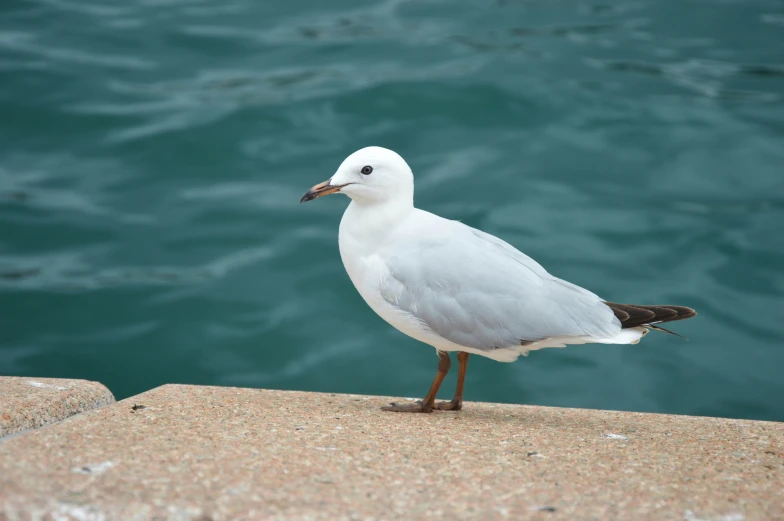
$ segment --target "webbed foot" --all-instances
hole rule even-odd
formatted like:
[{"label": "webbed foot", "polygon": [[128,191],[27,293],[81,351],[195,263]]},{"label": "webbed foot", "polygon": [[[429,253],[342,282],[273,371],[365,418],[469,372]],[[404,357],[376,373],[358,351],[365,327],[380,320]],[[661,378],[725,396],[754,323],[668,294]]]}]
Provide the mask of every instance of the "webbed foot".
[{"label": "webbed foot", "polygon": [[413,403],[399,404],[395,402],[391,403],[389,406],[385,406],[381,408],[384,411],[396,412],[419,413],[430,413],[433,409],[432,405],[426,407],[421,400]]},{"label": "webbed foot", "polygon": [[459,401],[453,400],[446,402],[438,402],[434,404],[433,408],[438,410],[447,411],[457,411],[461,410],[463,405],[462,400]]}]

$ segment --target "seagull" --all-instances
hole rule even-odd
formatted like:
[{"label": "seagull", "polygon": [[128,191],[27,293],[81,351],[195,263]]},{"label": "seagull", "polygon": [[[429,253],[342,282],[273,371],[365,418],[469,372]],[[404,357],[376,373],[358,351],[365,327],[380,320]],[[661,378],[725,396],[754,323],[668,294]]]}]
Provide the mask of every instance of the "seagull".
[{"label": "seagull", "polygon": [[[436,349],[439,360],[437,373],[424,399],[413,403],[393,403],[381,409],[388,411],[428,413],[434,410],[455,411],[461,410],[468,357],[473,354],[509,363],[533,350],[585,343],[635,344],[652,329],[674,334],[658,324],[695,317],[696,312],[689,307],[669,305],[630,305],[606,301],[588,290],[551,275],[540,264],[501,239],[461,223],[414,207],[414,178],[411,168],[401,156],[389,149],[373,146],[358,150],[345,159],[331,178],[310,188],[299,202],[307,202],[329,194],[342,193],[351,199],[339,225],[339,250],[345,269],[362,298],[384,320],[403,333]],[[451,366],[450,352],[456,352],[459,365],[456,391],[451,402],[436,402],[436,395]]]}]

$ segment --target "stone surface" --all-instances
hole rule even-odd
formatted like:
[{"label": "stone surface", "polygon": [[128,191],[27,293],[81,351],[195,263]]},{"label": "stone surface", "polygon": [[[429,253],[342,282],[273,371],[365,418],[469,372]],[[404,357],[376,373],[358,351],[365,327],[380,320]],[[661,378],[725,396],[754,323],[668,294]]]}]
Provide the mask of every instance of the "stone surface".
[{"label": "stone surface", "polygon": [[60,421],[71,416],[115,402],[111,392],[100,383],[82,380],[36,378],[0,377],[0,438]]},{"label": "stone surface", "polygon": [[168,385],[105,408],[87,412],[57,425],[0,441],[0,519],[64,519],[97,520],[129,519],[212,520],[245,519],[378,519],[498,519],[569,520],[582,519],[750,521],[784,519],[784,424],[767,422],[479,403],[467,403],[464,411],[423,414],[386,413],[378,409],[390,400],[378,397]]}]

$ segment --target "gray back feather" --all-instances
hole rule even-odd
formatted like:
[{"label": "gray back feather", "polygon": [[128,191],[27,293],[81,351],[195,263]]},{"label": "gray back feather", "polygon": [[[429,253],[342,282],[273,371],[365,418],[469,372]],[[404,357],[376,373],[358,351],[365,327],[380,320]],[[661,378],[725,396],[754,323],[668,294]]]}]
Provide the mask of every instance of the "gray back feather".
[{"label": "gray back feather", "polygon": [[408,233],[405,241],[390,241],[383,255],[389,259],[390,276],[381,283],[381,295],[387,302],[414,316],[436,334],[459,345],[484,350],[507,348],[552,337],[577,336],[608,338],[620,332],[620,323],[599,297],[584,289],[554,277],[532,259],[500,239],[455,221],[439,220],[432,230],[426,225],[417,230],[415,242]]}]

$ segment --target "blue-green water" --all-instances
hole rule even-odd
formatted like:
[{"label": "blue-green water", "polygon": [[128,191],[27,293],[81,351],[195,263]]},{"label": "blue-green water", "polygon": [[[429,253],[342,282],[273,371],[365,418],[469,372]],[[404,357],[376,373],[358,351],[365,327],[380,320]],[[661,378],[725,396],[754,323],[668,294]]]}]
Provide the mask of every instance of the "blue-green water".
[{"label": "blue-green water", "polygon": [[[416,172],[418,206],[498,235],[534,257],[553,273],[618,302],[680,304],[696,307],[700,317],[672,326],[691,341],[654,333],[638,346],[589,345],[537,352],[510,365],[472,357],[466,399],[784,420],[784,5],[779,1],[660,1],[333,2],[4,0],[0,5],[0,374],[99,379],[121,398],[167,382],[423,396],[436,369],[434,351],[389,328],[359,298],[343,269],[337,249],[338,220],[348,200],[335,196],[300,206],[299,198],[309,186],[329,177],[347,154],[370,143],[396,149]],[[442,393],[451,396],[453,376]]]}]

